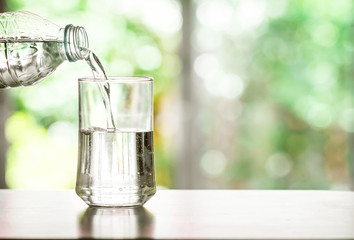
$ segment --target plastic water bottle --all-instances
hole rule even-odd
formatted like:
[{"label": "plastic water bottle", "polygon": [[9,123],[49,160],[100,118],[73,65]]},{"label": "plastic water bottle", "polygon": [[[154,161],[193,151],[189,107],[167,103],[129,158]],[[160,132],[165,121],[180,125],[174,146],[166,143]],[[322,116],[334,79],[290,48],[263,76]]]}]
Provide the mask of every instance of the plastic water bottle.
[{"label": "plastic water bottle", "polygon": [[78,60],[89,58],[89,46],[87,34],[84,28],[79,26],[68,25],[62,28],[51,22],[35,14],[25,11],[18,11],[16,12],[8,12],[0,14],[0,88],[8,88],[33,85],[39,82],[54,71],[62,62],[66,61],[74,62]]}]

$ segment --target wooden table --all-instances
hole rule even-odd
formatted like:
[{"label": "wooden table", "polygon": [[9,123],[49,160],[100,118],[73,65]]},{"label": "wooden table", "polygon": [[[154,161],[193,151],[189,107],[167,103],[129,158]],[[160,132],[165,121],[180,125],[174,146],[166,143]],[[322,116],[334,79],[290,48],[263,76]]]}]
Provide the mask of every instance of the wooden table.
[{"label": "wooden table", "polygon": [[95,238],[142,238],[165,239],[354,239],[354,192],[322,191],[265,191],[217,190],[159,190],[153,198],[142,208],[89,208],[75,195],[74,190],[48,191],[0,190],[0,238],[37,238],[60,239]]}]

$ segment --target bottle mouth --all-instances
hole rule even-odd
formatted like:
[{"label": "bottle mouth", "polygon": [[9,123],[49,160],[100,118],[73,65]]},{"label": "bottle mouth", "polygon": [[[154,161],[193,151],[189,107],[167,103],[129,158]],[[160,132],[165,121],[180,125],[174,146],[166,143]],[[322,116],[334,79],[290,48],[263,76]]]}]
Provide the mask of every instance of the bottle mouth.
[{"label": "bottle mouth", "polygon": [[67,57],[70,62],[75,62],[75,61],[87,58],[89,54],[89,46],[88,37],[86,32],[84,28],[80,26],[74,26],[70,24],[65,27],[64,32],[64,40],[65,52]]}]

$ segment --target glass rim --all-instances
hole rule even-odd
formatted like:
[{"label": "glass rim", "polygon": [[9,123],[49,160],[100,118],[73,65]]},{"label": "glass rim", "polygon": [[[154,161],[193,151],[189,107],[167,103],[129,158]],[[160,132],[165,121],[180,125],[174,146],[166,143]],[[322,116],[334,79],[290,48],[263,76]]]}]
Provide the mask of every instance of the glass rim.
[{"label": "glass rim", "polygon": [[133,82],[153,82],[154,79],[152,77],[138,76],[107,76],[107,80],[105,77],[84,77],[78,78],[78,81],[81,82],[113,82],[111,83],[118,82],[122,82],[126,83]]}]

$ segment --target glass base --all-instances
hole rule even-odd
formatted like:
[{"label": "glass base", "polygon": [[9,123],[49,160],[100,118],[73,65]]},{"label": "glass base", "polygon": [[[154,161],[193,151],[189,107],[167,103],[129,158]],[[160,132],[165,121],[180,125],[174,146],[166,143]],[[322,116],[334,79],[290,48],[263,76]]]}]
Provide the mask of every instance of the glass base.
[{"label": "glass base", "polygon": [[117,193],[114,191],[107,194],[107,188],[105,191],[99,190],[101,191],[96,191],[85,189],[76,189],[77,195],[88,205],[94,207],[127,207],[142,206],[155,194],[156,190],[155,188],[148,188],[150,189],[145,189],[145,191],[125,193]]}]

